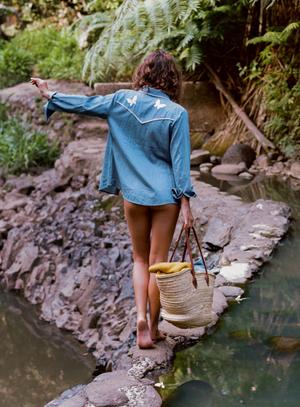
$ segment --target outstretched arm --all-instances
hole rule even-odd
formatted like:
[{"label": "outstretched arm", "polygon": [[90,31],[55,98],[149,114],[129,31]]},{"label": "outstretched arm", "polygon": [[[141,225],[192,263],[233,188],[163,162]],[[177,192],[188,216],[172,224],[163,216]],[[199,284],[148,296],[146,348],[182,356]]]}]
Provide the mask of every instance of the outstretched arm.
[{"label": "outstretched arm", "polygon": [[50,99],[50,96],[48,88],[47,82],[39,78],[31,78],[30,84],[37,86],[40,92],[42,97],[47,97],[45,98]]},{"label": "outstretched arm", "polygon": [[89,97],[82,95],[69,95],[57,92],[50,92],[48,89],[47,82],[38,78],[31,78],[31,84],[37,86],[42,96],[47,98],[49,100],[43,108],[44,110],[47,122],[48,122],[51,116],[57,111],[68,113],[72,113],[102,118],[106,120],[113,105],[114,94],[103,96],[93,96]]}]

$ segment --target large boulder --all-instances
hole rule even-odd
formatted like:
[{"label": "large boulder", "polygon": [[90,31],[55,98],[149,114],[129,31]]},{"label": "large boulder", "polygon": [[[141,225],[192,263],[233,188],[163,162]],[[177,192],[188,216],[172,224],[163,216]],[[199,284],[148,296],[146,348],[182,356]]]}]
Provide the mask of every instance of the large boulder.
[{"label": "large boulder", "polygon": [[242,162],[246,164],[247,168],[250,168],[252,164],[256,157],[255,152],[251,147],[245,144],[236,144],[229,147],[224,155],[222,160],[222,164],[238,164]]}]

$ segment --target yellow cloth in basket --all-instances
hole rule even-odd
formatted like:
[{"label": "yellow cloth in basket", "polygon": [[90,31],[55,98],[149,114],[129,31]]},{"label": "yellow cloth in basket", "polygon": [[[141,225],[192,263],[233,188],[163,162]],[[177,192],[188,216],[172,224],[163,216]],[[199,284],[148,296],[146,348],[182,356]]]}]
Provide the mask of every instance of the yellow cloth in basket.
[{"label": "yellow cloth in basket", "polygon": [[157,275],[169,274],[176,273],[180,271],[185,268],[191,268],[191,263],[185,262],[171,262],[173,263],[165,262],[161,262],[163,263],[158,263],[153,265],[149,267],[149,272],[152,273],[157,273]]}]

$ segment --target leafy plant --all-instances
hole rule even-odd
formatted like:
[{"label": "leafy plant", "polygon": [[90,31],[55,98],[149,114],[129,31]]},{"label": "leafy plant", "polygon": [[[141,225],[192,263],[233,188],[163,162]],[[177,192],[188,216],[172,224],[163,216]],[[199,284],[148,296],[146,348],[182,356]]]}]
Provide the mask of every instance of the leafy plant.
[{"label": "leafy plant", "polygon": [[0,88],[12,86],[23,81],[28,81],[33,71],[32,66],[33,62],[33,58],[27,50],[13,47],[6,46],[0,53]]},{"label": "leafy plant", "polygon": [[70,29],[66,28],[58,29],[53,25],[41,27],[37,24],[36,26],[29,27],[12,39],[11,41],[0,44],[0,88],[14,85],[24,81],[28,81],[33,72],[33,66],[36,66],[37,72],[40,75],[47,78],[80,80],[85,51],[80,50],[74,32]]},{"label": "leafy plant", "polygon": [[[125,0],[115,12],[111,22],[107,26],[102,25],[103,29],[98,40],[87,53],[83,73],[84,79],[92,83],[98,80],[105,80],[116,77],[122,77],[132,71],[133,66],[142,59],[144,55],[158,48],[166,48],[181,61],[186,71],[194,71],[200,64],[204,55],[215,50],[218,54],[221,48],[223,52],[236,47],[236,43],[240,41],[237,34],[240,33],[245,17],[241,10],[245,9],[243,1],[234,2],[230,0],[219,2],[223,4],[218,5],[212,0],[147,0],[143,1],[135,0]],[[92,17],[86,17],[80,26],[86,22],[88,27],[94,24]]]},{"label": "leafy plant", "polygon": [[299,56],[300,44],[298,38],[300,22],[292,22],[286,27],[271,29],[261,37],[254,38],[247,43],[250,44],[265,44],[257,59],[252,62],[248,70],[241,70],[242,73],[248,72],[247,80],[256,80],[256,86],[259,90],[260,96],[260,103],[265,103],[265,120],[262,126],[265,133],[268,138],[274,140],[275,143],[287,157],[292,157],[299,148],[300,144],[300,117],[299,113],[300,97],[300,71],[299,64],[300,60]]},{"label": "leafy plant", "polygon": [[25,120],[15,116],[6,116],[7,104],[0,104],[0,168],[10,174],[18,174],[22,172],[27,171],[30,166],[51,166],[60,154],[59,142],[55,141],[52,145],[49,141],[47,134],[39,130],[34,130]]}]

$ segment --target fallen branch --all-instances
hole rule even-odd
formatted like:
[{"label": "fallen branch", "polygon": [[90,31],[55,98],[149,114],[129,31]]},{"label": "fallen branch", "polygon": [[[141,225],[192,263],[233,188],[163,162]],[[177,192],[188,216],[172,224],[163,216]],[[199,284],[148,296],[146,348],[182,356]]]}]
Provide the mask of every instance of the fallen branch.
[{"label": "fallen branch", "polygon": [[241,119],[245,124],[248,129],[266,151],[268,148],[275,149],[275,145],[266,138],[259,130],[243,110],[236,102],[230,92],[226,90],[217,74],[213,71],[211,67],[204,62],[203,62],[210,74],[211,79],[214,84],[219,91],[225,96],[235,112]]}]

